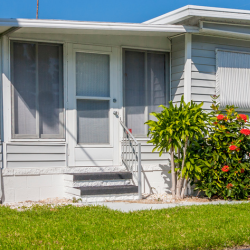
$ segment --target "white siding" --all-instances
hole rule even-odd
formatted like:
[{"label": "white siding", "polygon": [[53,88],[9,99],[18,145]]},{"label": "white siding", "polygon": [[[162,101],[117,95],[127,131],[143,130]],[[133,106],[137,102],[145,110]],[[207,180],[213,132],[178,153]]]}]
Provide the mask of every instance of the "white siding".
[{"label": "white siding", "polygon": [[14,167],[12,168],[21,167],[28,168],[32,167],[36,168],[43,167],[66,167],[66,144],[45,143],[41,144],[37,143],[7,143],[6,148],[6,152],[7,156],[6,157],[7,167]]},{"label": "white siding", "polygon": [[160,158],[159,153],[158,151],[152,152],[154,145],[150,144],[147,143],[147,140],[142,140],[138,139],[138,140],[141,144],[141,155],[142,165],[147,165],[149,164],[157,166],[162,165],[169,165],[169,160],[170,158],[169,153],[163,153],[161,157]]},{"label": "white siding", "polygon": [[181,97],[184,93],[184,75],[185,55],[185,35],[183,35],[172,39],[172,44],[171,65],[171,100],[175,103],[180,101]]},{"label": "white siding", "polygon": [[250,43],[247,41],[209,36],[193,35],[192,38],[192,99],[197,102],[204,101],[204,109],[210,109],[212,101],[210,96],[215,94],[216,78],[216,48],[233,50],[250,52]]}]

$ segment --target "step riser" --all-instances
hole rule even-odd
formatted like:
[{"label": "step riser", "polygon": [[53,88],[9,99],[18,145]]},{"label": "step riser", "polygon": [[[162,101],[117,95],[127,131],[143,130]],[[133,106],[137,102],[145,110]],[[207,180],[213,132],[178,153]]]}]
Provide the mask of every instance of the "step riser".
[{"label": "step riser", "polygon": [[130,180],[104,180],[100,181],[68,181],[64,181],[65,185],[65,187],[87,187],[104,186],[109,186],[126,185],[132,185],[132,181]]},{"label": "step riser", "polygon": [[82,203],[90,203],[101,202],[110,201],[133,200],[138,200],[138,195],[137,193],[133,194],[114,195],[107,195],[89,196],[75,196],[71,194],[65,193],[66,198],[71,199],[75,198],[74,197],[78,200],[79,199],[81,199],[77,202]]}]

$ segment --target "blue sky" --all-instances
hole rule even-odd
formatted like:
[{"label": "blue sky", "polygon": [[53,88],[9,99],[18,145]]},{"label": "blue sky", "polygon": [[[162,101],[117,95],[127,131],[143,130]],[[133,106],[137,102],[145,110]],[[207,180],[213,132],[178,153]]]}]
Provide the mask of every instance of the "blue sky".
[{"label": "blue sky", "polygon": [[[96,21],[119,22],[142,22],[183,6],[188,4],[209,6],[216,7],[234,8],[250,10],[250,4],[249,0],[205,0],[195,0],[191,1],[181,0],[174,0],[170,1],[164,0],[87,0],[40,0],[39,15],[39,19],[56,19],[75,20]],[[36,14],[36,0],[0,0],[0,18],[35,18]]]}]

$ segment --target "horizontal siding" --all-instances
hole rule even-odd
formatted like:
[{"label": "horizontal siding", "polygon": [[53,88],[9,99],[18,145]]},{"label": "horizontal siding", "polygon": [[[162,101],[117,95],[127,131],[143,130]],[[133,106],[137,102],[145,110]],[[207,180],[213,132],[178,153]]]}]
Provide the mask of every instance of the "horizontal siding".
[{"label": "horizontal siding", "polygon": [[172,96],[178,95],[182,95],[184,92],[184,87],[181,87],[177,88],[172,88],[171,92]]},{"label": "horizontal siding", "polygon": [[31,162],[40,161],[64,161],[65,159],[65,155],[63,154],[40,154],[42,153],[37,154],[31,153],[27,154],[9,154],[11,153],[7,154],[7,161],[33,161]]},{"label": "horizontal siding", "polygon": [[215,65],[199,64],[195,64],[193,62],[191,68],[192,72],[197,72],[195,71],[199,72],[206,73],[216,74],[216,69]]},{"label": "horizontal siding", "polygon": [[178,58],[185,57],[185,51],[183,48],[182,50],[178,50],[174,52],[172,52],[172,57],[174,58]]},{"label": "horizontal siding", "polygon": [[184,64],[176,66],[172,66],[172,74],[180,73],[181,71],[181,74],[184,70]]},{"label": "horizontal siding", "polygon": [[30,153],[28,154],[40,154],[42,151],[42,154],[64,154],[65,152],[65,145],[60,145],[54,146],[48,145],[44,146],[38,145],[23,145],[19,146],[13,145],[7,145],[7,151],[8,153],[19,154],[24,154],[28,152]]},{"label": "horizontal siding", "polygon": [[173,81],[180,80],[184,79],[184,72],[178,72],[180,73],[176,73],[172,74],[171,81],[172,82]]},{"label": "horizontal siding", "polygon": [[224,38],[208,36],[194,35],[192,37],[192,87],[191,96],[194,101],[198,102],[205,101],[203,108],[209,110],[212,103],[211,95],[215,95],[216,77],[216,54],[215,52],[217,48],[228,49],[230,50],[250,52],[250,43],[247,41],[231,39],[232,38]]},{"label": "horizontal siding", "polygon": [[178,103],[181,97],[184,93],[183,83],[184,75],[185,55],[185,36],[183,35],[172,39],[172,43],[171,68],[171,100]]},{"label": "horizontal siding", "polygon": [[215,88],[216,84],[216,81],[215,80],[211,80],[197,79],[192,79],[192,87],[206,87]]},{"label": "horizontal siding", "polygon": [[181,65],[184,65],[184,57],[180,57],[182,58],[172,58],[172,64],[173,68],[175,66]]},{"label": "horizontal siding", "polygon": [[137,140],[141,143],[141,156],[142,164],[155,164],[153,165],[162,164],[168,164],[168,160],[170,159],[169,153],[163,153],[161,157],[160,158],[159,153],[158,151],[152,152],[152,151],[155,146],[152,144],[147,143],[147,140],[139,140],[141,139]]},{"label": "horizontal siding", "polygon": [[183,87],[184,85],[184,79],[180,79],[178,80],[172,81],[172,86],[171,84],[172,88],[174,88]]},{"label": "horizontal siding", "polygon": [[32,143],[25,143],[23,144],[17,143],[6,144],[6,153],[7,167],[19,168],[42,167],[66,167],[66,144],[56,144],[50,143],[46,144]]},{"label": "horizontal siding", "polygon": [[27,162],[15,161],[14,162],[10,161],[8,162],[7,163],[7,167],[10,168],[38,168],[55,167],[65,167],[65,161],[61,162],[62,161],[51,161],[53,162],[47,161],[36,161],[30,162],[32,161]]}]

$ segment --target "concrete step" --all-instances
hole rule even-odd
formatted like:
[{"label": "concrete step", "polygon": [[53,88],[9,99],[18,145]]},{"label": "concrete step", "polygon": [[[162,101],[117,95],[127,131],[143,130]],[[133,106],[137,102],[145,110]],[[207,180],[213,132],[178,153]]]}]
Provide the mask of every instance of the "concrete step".
[{"label": "concrete step", "polygon": [[64,178],[64,180],[69,181],[74,181],[72,182],[80,181],[84,181],[103,180],[121,180],[132,179],[132,173],[128,172],[95,172],[93,173],[78,173],[66,174]]},{"label": "concrete step", "polygon": [[98,195],[82,196],[78,196],[67,193],[65,193],[65,197],[69,199],[71,199],[75,198],[78,202],[83,203],[93,203],[109,201],[118,201],[127,200],[138,200],[138,193],[126,194],[120,194],[102,195]]},{"label": "concrete step", "polygon": [[138,187],[134,185],[122,185],[120,186],[106,186],[84,187],[79,187],[75,188],[67,187],[65,188],[65,192],[70,194],[78,196],[93,195],[103,195],[124,194],[137,193],[138,191]]},{"label": "concrete step", "polygon": [[84,181],[70,181],[64,180],[64,186],[67,187],[86,187],[103,186],[115,186],[126,185],[130,185],[132,184],[132,180],[128,180],[126,179],[124,180],[102,180]]}]

